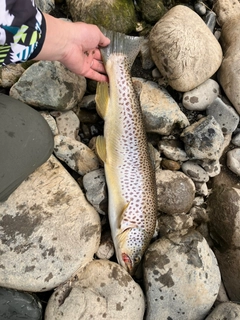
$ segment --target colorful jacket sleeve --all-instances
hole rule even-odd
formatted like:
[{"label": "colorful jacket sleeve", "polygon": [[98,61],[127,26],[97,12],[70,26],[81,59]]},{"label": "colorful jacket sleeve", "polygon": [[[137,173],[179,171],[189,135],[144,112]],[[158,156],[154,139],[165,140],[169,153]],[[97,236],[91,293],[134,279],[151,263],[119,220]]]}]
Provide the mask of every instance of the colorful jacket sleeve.
[{"label": "colorful jacket sleeve", "polygon": [[0,66],[6,65],[11,63],[22,62],[34,58],[41,50],[45,38],[46,30],[46,25],[44,17],[37,7],[35,5],[34,0],[0,0]]}]

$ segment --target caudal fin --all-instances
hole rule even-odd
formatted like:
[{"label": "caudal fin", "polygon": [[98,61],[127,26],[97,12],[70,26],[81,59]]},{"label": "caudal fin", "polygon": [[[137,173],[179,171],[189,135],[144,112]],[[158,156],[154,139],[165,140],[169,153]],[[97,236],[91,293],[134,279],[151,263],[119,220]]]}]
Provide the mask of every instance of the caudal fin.
[{"label": "caudal fin", "polygon": [[121,54],[123,54],[127,56],[131,67],[133,63],[137,56],[139,52],[144,39],[145,38],[141,37],[130,36],[117,32],[105,29],[106,28],[101,28],[101,30],[105,35],[107,37],[110,39],[110,44],[106,47],[100,48],[104,64],[106,64],[107,61],[112,53]]}]

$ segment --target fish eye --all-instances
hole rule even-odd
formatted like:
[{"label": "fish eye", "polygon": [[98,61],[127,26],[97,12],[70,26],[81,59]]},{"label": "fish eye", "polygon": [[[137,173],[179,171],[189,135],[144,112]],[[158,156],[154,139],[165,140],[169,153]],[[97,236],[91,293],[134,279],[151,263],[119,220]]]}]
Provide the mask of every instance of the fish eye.
[{"label": "fish eye", "polygon": [[134,256],[134,263],[136,264],[140,262],[141,258],[140,256],[136,256],[135,258]]}]

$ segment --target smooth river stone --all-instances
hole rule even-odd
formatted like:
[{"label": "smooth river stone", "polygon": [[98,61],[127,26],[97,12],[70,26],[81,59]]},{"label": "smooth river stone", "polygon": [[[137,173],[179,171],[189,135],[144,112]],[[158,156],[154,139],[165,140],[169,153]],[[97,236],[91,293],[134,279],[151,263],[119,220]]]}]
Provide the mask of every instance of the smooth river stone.
[{"label": "smooth river stone", "polygon": [[67,280],[72,274],[92,260],[94,254],[98,248],[100,240],[100,224],[99,217],[96,211],[86,200],[78,184],[64,168],[57,159],[53,156],[24,181],[5,202],[0,204],[0,251],[1,255],[0,268],[0,286],[33,292],[38,292],[50,290]]}]

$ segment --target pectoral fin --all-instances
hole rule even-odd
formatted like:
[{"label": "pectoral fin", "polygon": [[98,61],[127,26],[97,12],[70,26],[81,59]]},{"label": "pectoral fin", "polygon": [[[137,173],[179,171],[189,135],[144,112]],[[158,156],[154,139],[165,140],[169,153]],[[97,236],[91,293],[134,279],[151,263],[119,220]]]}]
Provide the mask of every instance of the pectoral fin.
[{"label": "pectoral fin", "polygon": [[98,82],[96,92],[96,99],[95,97],[96,105],[96,109],[99,115],[104,119],[106,115],[109,101],[109,94],[108,83],[106,82]]},{"label": "pectoral fin", "polygon": [[100,159],[105,163],[106,161],[107,156],[106,151],[106,142],[104,137],[102,136],[98,136],[96,140],[96,151]]}]

